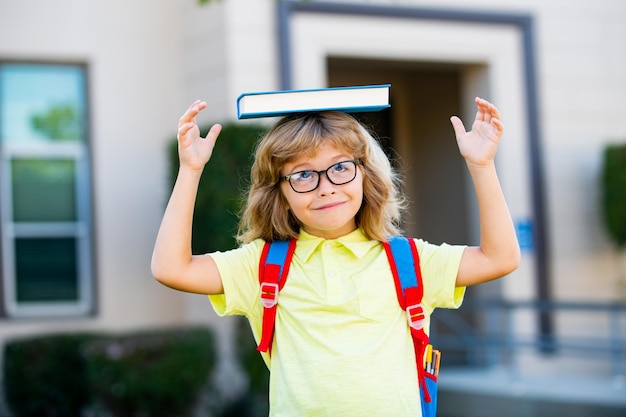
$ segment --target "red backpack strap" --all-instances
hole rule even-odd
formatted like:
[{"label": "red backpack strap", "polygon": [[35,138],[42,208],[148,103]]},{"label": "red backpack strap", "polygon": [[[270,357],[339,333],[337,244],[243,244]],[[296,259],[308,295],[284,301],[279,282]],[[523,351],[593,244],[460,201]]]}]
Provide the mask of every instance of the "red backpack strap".
[{"label": "red backpack strap", "polygon": [[408,323],[414,344],[419,385],[423,389],[425,402],[432,402],[426,386],[423,362],[424,355],[429,339],[424,329],[426,318],[424,308],[422,304],[423,286],[419,256],[414,239],[399,237],[393,237],[387,241],[383,243],[394,279],[398,301],[402,309],[406,311]]},{"label": "red backpack strap", "polygon": [[261,255],[259,266],[260,298],[264,308],[263,313],[261,339],[257,348],[258,351],[271,353],[271,349],[274,333],[274,325],[276,317],[279,290],[282,289],[286,282],[291,262],[295,250],[297,239],[293,239],[286,241],[280,241],[266,242]]}]

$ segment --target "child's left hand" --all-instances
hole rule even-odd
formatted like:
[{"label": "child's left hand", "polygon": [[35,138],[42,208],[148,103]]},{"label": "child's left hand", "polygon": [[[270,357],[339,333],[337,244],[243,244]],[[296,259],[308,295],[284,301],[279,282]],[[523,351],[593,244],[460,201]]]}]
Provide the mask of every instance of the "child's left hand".
[{"label": "child's left hand", "polygon": [[489,102],[478,97],[475,100],[477,107],[477,113],[471,131],[467,132],[460,118],[453,116],[451,118],[460,152],[467,162],[468,166],[474,166],[478,167],[492,164],[495,156],[496,152],[503,130],[503,126],[500,120],[500,114],[497,108]]}]

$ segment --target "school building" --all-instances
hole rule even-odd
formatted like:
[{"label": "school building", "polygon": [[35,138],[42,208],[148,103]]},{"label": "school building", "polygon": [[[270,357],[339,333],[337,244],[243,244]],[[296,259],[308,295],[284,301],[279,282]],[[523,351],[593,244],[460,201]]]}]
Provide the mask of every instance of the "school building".
[{"label": "school building", "polygon": [[149,273],[152,247],[169,192],[166,146],[175,134],[179,116],[197,97],[208,102],[199,123],[236,120],[236,99],[241,92],[383,83],[391,83],[391,109],[380,114],[374,123],[400,157],[411,205],[405,233],[435,242],[478,243],[477,210],[471,185],[448,118],[458,113],[468,125],[474,116],[473,97],[485,97],[500,108],[506,129],[497,158],[499,174],[517,229],[524,256],[519,270],[504,279],[467,290],[466,305],[458,312],[442,312],[434,331],[456,360],[441,376],[442,392],[457,392],[458,406],[482,416],[492,415],[476,402],[489,396],[505,404],[535,400],[547,406],[585,403],[626,408],[626,260],[612,243],[602,222],[600,176],[604,146],[626,141],[626,47],[626,3],[622,0],[348,0],[330,1],[224,0],[219,1],[115,0],[0,0],[0,343],[31,335],[92,330],[120,331],[189,323],[212,325],[219,333],[227,378],[232,319],[218,319],[204,296],[179,293],[157,283]]}]

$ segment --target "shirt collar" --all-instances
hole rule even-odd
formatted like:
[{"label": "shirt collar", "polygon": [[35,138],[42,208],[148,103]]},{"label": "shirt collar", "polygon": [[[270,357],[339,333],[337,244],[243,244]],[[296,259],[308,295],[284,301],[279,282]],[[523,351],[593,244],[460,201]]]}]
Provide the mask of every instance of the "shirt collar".
[{"label": "shirt collar", "polygon": [[298,239],[296,250],[299,256],[304,262],[308,261],[310,257],[320,245],[327,241],[336,242],[344,247],[356,257],[360,259],[368,253],[371,249],[380,243],[375,240],[371,240],[366,237],[362,230],[358,228],[352,232],[336,239],[326,239],[309,234],[301,229]]}]

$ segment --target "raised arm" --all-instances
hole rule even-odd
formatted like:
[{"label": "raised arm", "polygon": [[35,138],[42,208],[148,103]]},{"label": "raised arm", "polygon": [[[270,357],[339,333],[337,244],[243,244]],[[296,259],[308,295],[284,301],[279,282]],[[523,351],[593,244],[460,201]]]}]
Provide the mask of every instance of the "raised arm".
[{"label": "raised arm", "polygon": [[515,270],[520,264],[520,251],[514,227],[498,178],[494,162],[495,155],[503,130],[498,109],[486,100],[476,98],[477,112],[471,131],[467,132],[461,120],[455,116],[451,118],[460,152],[465,160],[473,182],[478,201],[480,224],[480,247],[467,247],[464,252],[457,276],[457,286],[468,286],[499,278]]},{"label": "raised arm", "polygon": [[195,119],[198,113],[206,107],[206,102],[196,101],[188,108],[179,121],[177,138],[180,163],[179,172],[156,239],[151,265],[152,273],[157,280],[167,286],[182,291],[205,294],[216,294],[224,292],[217,267],[210,256],[200,255],[192,255],[191,246],[191,233],[193,214],[199,181],[204,167],[211,157],[216,140],[221,130],[221,125],[213,125],[206,138],[202,138]]}]

